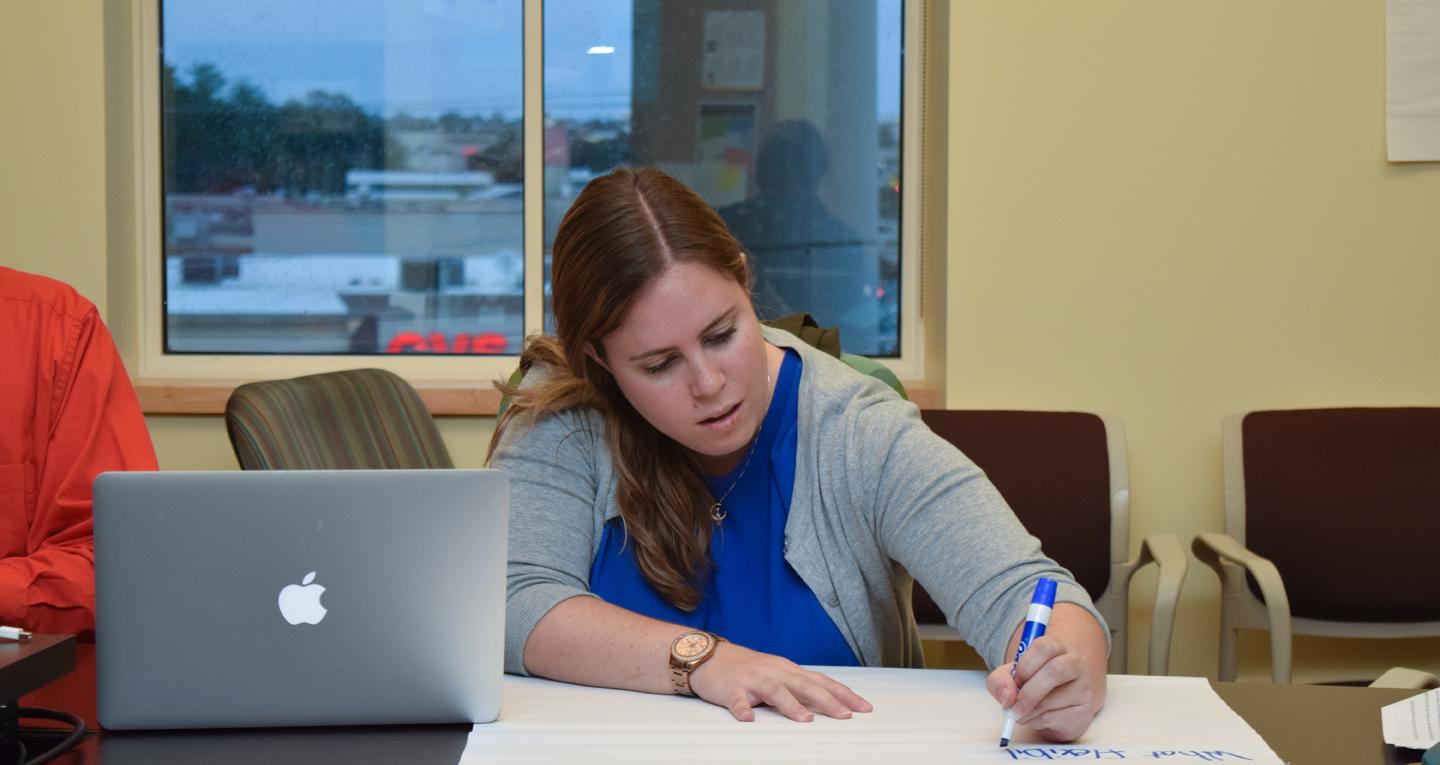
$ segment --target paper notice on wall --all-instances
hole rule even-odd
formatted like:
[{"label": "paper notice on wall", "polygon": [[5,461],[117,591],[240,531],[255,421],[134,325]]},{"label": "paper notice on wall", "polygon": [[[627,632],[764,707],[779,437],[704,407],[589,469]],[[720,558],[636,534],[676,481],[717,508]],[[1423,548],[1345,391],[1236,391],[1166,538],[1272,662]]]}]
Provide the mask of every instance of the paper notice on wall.
[{"label": "paper notice on wall", "polygon": [[1386,33],[1386,84],[1387,156],[1390,161],[1440,161],[1440,0],[1387,0]]},{"label": "paper notice on wall", "polygon": [[763,11],[709,11],[704,14],[703,72],[702,83],[705,88],[755,90],[761,89],[764,84],[766,18]]},{"label": "paper notice on wall", "polygon": [[1385,706],[1381,710],[1383,738],[1386,743],[1411,749],[1428,749],[1440,742],[1440,688]]}]

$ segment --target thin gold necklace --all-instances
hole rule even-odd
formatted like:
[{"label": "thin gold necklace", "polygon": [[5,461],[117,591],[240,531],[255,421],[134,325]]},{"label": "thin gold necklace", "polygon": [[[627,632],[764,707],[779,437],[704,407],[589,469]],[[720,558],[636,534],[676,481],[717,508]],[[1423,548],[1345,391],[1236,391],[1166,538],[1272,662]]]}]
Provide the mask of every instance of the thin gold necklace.
[{"label": "thin gold necklace", "polygon": [[[712,504],[709,513],[712,521],[718,525],[729,515],[722,505],[738,485],[746,471],[757,444],[760,431],[763,427],[763,418],[762,423],[758,426],[747,451],[746,457],[739,473],[724,494]],[[771,378],[767,371],[767,393],[770,388]]]},{"label": "thin gold necklace", "polygon": [[746,458],[739,473],[724,494],[712,504],[709,515],[714,523],[719,524],[729,515],[722,505],[743,478],[758,440],[759,428],[758,428],[747,453]]}]

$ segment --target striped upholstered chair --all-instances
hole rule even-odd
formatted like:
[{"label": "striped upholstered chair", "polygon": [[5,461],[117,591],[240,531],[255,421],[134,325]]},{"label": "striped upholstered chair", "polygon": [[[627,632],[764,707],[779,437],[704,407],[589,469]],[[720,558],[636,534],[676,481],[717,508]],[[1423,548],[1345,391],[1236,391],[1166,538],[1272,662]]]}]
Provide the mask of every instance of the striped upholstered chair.
[{"label": "striped upholstered chair", "polygon": [[435,423],[414,389],[397,375],[380,369],[361,369],[250,383],[237,387],[226,404],[226,426],[241,469],[349,469],[450,468],[454,466]]}]

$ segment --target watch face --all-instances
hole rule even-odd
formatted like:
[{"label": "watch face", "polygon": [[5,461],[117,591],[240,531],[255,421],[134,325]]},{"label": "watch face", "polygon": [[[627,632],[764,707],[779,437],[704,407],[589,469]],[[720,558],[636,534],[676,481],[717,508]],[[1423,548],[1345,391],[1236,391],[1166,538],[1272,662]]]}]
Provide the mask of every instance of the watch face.
[{"label": "watch face", "polygon": [[675,654],[682,659],[691,659],[704,653],[710,645],[710,637],[704,633],[692,632],[681,636],[676,642],[674,648]]}]

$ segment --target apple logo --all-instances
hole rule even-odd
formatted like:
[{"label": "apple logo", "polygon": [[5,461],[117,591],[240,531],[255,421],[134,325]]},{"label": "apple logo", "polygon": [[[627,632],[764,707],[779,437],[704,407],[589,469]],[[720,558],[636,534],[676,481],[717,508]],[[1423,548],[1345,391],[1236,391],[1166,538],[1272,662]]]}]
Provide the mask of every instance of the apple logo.
[{"label": "apple logo", "polygon": [[278,603],[282,615],[289,624],[317,624],[325,617],[327,610],[319,601],[326,589],[321,585],[312,583],[316,576],[316,572],[312,571],[305,576],[300,585],[292,584],[286,586],[279,592]]}]

